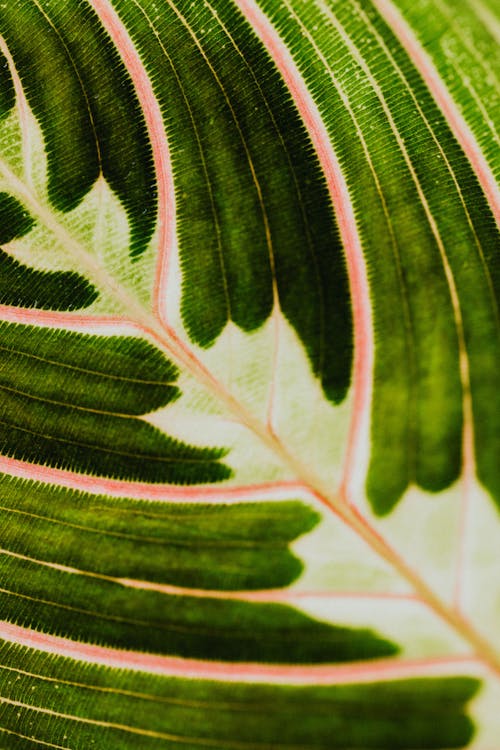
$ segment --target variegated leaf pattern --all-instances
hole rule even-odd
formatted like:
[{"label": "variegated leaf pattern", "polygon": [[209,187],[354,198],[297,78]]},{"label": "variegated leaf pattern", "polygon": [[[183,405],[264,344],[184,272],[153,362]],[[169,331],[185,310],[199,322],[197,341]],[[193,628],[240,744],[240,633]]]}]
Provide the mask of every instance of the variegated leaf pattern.
[{"label": "variegated leaf pattern", "polygon": [[0,748],[288,750],[498,750],[500,734],[499,450],[500,446],[500,264],[500,8],[495,0],[45,0],[12,0],[0,8]]}]

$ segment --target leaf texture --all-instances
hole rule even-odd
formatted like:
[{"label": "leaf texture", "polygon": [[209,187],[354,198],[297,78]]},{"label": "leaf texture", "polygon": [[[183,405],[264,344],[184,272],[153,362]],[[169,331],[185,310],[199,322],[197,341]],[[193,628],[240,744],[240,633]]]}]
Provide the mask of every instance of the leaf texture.
[{"label": "leaf texture", "polygon": [[498,538],[500,408],[497,378],[500,353],[498,252],[500,248],[498,10],[493,0],[468,0],[457,7],[447,0],[105,0],[16,0],[0,10],[0,748],[182,748],[396,750],[494,750],[499,735]]}]

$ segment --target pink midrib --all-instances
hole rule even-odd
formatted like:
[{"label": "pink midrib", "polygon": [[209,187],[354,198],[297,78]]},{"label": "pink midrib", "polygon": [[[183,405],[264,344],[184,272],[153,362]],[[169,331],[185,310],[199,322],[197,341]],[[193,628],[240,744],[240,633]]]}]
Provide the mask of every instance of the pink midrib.
[{"label": "pink midrib", "polygon": [[327,685],[355,683],[421,677],[442,676],[448,672],[455,676],[457,668],[464,670],[468,667],[475,672],[480,668],[475,658],[464,655],[457,655],[444,658],[403,660],[384,659],[348,664],[306,665],[240,663],[233,663],[165,656],[123,650],[76,642],[61,637],[49,635],[3,621],[0,625],[2,637],[13,643],[57,655],[109,667],[196,679],[222,680],[232,682],[266,682],[274,684],[301,685]]},{"label": "pink midrib", "polygon": [[125,27],[118,15],[107,0],[89,0],[90,5],[94,8],[106,30],[119,51],[134,85],[143,113],[151,144],[157,181],[158,199],[158,254],[154,298],[155,312],[159,319],[163,320],[163,295],[166,289],[166,281],[176,236],[175,228],[176,212],[172,167],[169,148],[160,106],[145,68]]},{"label": "pink midrib", "polygon": [[242,484],[233,486],[199,485],[180,486],[167,484],[150,484],[125,480],[109,479],[36,464],[0,455],[0,472],[23,479],[28,479],[80,491],[87,491],[93,494],[104,494],[116,497],[127,497],[139,500],[147,500],[170,503],[203,502],[219,503],[281,501],[303,499],[307,495],[311,501],[317,497],[299,482],[289,481],[273,481],[250,484]]}]

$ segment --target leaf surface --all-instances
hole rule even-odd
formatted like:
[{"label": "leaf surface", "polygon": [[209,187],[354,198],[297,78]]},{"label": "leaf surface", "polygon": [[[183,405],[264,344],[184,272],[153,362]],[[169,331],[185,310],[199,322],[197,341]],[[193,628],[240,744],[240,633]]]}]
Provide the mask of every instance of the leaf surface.
[{"label": "leaf surface", "polygon": [[498,542],[500,406],[498,402],[500,198],[498,187],[498,12],[492,0],[468,0],[458,9],[446,0],[230,0],[200,2],[137,0],[17,0],[0,10],[0,526],[0,747],[313,749],[372,750],[493,750],[499,728]]}]

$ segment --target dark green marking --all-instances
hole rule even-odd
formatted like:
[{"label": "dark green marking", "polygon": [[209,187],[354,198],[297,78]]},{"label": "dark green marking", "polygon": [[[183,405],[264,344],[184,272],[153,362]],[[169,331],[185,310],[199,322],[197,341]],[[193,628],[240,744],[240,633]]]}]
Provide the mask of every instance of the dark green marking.
[{"label": "dark green marking", "polygon": [[5,118],[11,111],[15,104],[15,91],[11,75],[10,74],[8,61],[2,53],[0,53],[0,119]]},{"label": "dark green marking", "polygon": [[157,503],[97,496],[3,476],[0,480],[0,525],[3,548],[14,553],[111,577],[139,579],[185,587],[227,590],[263,589],[289,585],[301,574],[304,565],[289,550],[290,542],[313,528],[319,520],[317,513],[299,502],[223,504],[216,496],[213,505]]},{"label": "dark green marking", "polygon": [[8,243],[14,239],[23,236],[28,233],[33,226],[34,221],[27,210],[12,196],[4,192],[0,192],[0,244]]},{"label": "dark green marking", "polygon": [[195,448],[168,436],[138,417],[168,404],[180,395],[174,383],[177,377],[177,369],[149,344],[133,338],[89,336],[50,329],[5,324],[0,327],[0,344],[3,354],[0,376],[0,448],[3,454],[23,460],[103,476],[153,482],[194,483],[215,481],[229,477],[230,471],[217,460],[225,454],[221,449]]},{"label": "dark green marking", "polygon": [[253,603],[215,598],[168,594],[126,587],[118,583],[51,569],[34,562],[3,555],[0,559],[0,607],[9,620],[20,626],[31,627],[35,623],[38,630],[86,642],[152,653],[202,659],[226,660],[231,662],[302,663],[346,662],[394,656],[399,649],[370,630],[336,626],[319,622],[286,605]]},{"label": "dark green marking", "polygon": [[[316,513],[298,502],[241,504],[236,506],[176,505],[101,497],[2,476],[0,480],[0,527],[4,552],[0,557],[0,607],[9,621],[30,628],[34,622],[40,630],[81,641],[168,655],[227,660],[237,662],[302,663],[342,662],[386,657],[396,654],[399,648],[369,630],[335,626],[319,622],[286,605],[271,603],[255,603],[209,596],[189,596],[189,590],[178,595],[122,585],[121,578],[202,588],[208,586],[223,590],[236,586],[247,589],[289,585],[301,571],[301,563],[289,552],[289,542],[312,528],[319,521]],[[67,569],[53,569],[55,563]]]},{"label": "dark green marking", "polygon": [[[60,718],[51,722],[31,708],[3,707],[2,726],[16,730],[31,725],[29,734],[37,739],[56,742],[64,736],[69,747],[90,747],[96,742],[103,748],[131,750],[139,745],[146,750],[212,748],[234,750],[405,750],[437,750],[467,747],[474,734],[472,722],[466,715],[467,704],[477,693],[480,682],[467,676],[317,687],[266,685],[189,680],[112,669],[81,663],[5,643],[0,649],[2,696],[32,706],[44,706],[65,714],[164,733],[170,738],[153,738]],[[4,747],[28,747],[7,739]]]},{"label": "dark green marking", "polygon": [[142,253],[150,240],[156,221],[156,188],[150,147],[141,110],[129,76],[119,56],[90,7],[83,3],[56,3],[44,1],[39,3],[31,2],[5,6],[0,19],[0,30],[8,44],[30,105],[41,126],[45,140],[49,169],[49,197],[58,210],[68,211],[75,207],[89,191],[101,172],[125,207],[131,226],[130,251],[133,258]]},{"label": "dark green marking", "polygon": [[[27,99],[43,129],[49,166],[49,193],[54,205],[61,210],[69,210],[75,207],[91,187],[99,173],[96,141],[88,111],[88,105],[74,68],[69,61],[67,51],[48,20],[34,2],[7,5],[1,15],[0,29],[5,38],[22,82]],[[57,106],[53,105],[57,95]]]},{"label": "dark green marking", "polygon": [[75,272],[52,272],[33,269],[16,260],[0,249],[0,304],[9,305],[17,307],[67,311],[82,309],[91,305],[98,298],[98,293],[94,286],[83,277]]},{"label": "dark green marking", "polygon": [[325,182],[311,143],[280,75],[250,27],[231,3],[215,1],[212,5],[188,2],[164,3],[159,16],[152,0],[131,3],[120,0],[117,5],[151,76],[164,115],[172,156],[176,191],[183,284],[182,313],[190,337],[203,346],[211,346],[229,320],[247,332],[255,330],[267,320],[273,306],[273,276],[280,307],[301,338],[314,370],[330,400],[342,401],[349,385],[352,353],[352,324],[345,262]]}]

